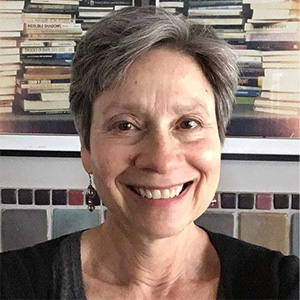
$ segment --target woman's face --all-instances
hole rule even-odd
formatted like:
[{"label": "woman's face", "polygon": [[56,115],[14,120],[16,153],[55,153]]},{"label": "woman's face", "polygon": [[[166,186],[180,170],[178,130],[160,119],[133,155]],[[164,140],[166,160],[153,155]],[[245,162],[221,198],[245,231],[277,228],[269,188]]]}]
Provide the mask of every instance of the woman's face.
[{"label": "woman's face", "polygon": [[82,160],[86,171],[93,174],[95,184],[99,194],[109,211],[111,219],[130,232],[138,232],[151,238],[161,238],[174,235],[182,231],[204,212],[213,198],[219,180],[221,147],[218,132],[213,91],[202,71],[192,58],[186,55],[169,49],[162,48],[152,50],[134,62],[130,67],[123,81],[115,88],[104,92],[94,101],[92,122],[90,134],[90,152],[82,147]]}]

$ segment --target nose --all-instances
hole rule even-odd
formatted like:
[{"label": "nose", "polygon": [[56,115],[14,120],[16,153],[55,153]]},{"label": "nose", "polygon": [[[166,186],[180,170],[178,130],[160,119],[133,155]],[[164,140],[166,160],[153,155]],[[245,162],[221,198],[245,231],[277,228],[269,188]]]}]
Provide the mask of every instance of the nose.
[{"label": "nose", "polygon": [[180,154],[178,141],[171,135],[167,132],[156,131],[148,134],[139,142],[139,151],[135,158],[134,163],[136,167],[145,171],[152,172],[160,174],[167,174],[169,173],[178,167],[180,160]]}]

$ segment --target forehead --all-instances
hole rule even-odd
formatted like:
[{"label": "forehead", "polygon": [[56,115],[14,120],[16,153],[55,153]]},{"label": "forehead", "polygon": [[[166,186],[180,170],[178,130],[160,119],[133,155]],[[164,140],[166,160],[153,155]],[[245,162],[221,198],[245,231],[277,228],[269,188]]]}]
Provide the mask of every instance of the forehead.
[{"label": "forehead", "polygon": [[107,109],[114,106],[121,106],[136,105],[141,107],[150,105],[155,103],[161,106],[172,105],[179,107],[187,103],[191,106],[210,106],[214,109],[214,96],[212,88],[199,65],[193,57],[184,53],[166,48],[157,48],[149,51],[131,64],[123,78],[118,84],[100,94],[96,102],[101,102],[101,105]]}]

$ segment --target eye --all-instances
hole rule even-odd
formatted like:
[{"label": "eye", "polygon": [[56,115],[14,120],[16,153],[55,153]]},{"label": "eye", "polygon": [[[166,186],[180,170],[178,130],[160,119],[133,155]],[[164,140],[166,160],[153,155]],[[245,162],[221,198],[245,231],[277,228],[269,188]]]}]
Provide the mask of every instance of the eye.
[{"label": "eye", "polygon": [[180,123],[179,126],[182,129],[193,129],[199,126],[200,125],[199,122],[191,119],[187,119],[189,120],[185,120]]},{"label": "eye", "polygon": [[125,121],[120,121],[122,122],[118,122],[117,125],[116,123],[114,127],[119,130],[122,131],[128,131],[136,128],[132,123]]}]

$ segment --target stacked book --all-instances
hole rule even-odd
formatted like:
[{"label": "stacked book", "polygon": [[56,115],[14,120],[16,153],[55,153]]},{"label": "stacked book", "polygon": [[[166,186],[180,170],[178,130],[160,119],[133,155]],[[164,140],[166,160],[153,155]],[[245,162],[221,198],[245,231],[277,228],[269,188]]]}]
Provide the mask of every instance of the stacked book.
[{"label": "stacked book", "polygon": [[80,4],[78,13],[77,22],[80,22],[82,26],[83,34],[95,23],[101,19],[114,10],[121,9],[125,7],[132,6],[132,0],[83,0]]},{"label": "stacked book", "polygon": [[300,66],[300,51],[265,51],[263,54],[263,65],[265,72],[265,76],[263,77],[262,86],[263,91],[259,97],[255,99],[255,110],[257,111],[284,115],[299,116],[300,110],[300,74],[299,70]]},{"label": "stacked book", "polygon": [[251,17],[251,13],[250,6],[243,4],[242,0],[193,0],[189,2],[189,8],[188,12],[189,18],[196,22],[213,26],[217,31],[222,39],[223,38],[233,45],[236,45],[235,48],[246,48],[245,43],[245,39],[244,24],[247,18]]},{"label": "stacked book", "polygon": [[17,72],[20,68],[20,50],[18,46],[18,38],[19,40],[23,28],[22,17],[22,10],[24,6],[24,1],[12,0],[8,1],[1,1],[0,6],[0,113],[7,113],[12,112],[12,108],[15,92],[16,78]]},{"label": "stacked book", "polygon": [[173,14],[182,14],[184,6],[184,1],[182,0],[162,0],[160,1],[159,2],[159,7],[161,7],[168,11],[169,12]]},{"label": "stacked book", "polygon": [[22,65],[17,77],[16,100],[15,104],[16,111],[21,108],[23,112],[35,113],[65,113],[69,111],[68,93],[70,84],[71,72],[71,62],[76,44],[82,36],[82,32],[81,25],[76,23],[74,16],[78,10],[74,7],[78,7],[79,1],[67,0],[50,0],[42,7],[32,7],[33,3],[42,2],[47,0],[32,0],[26,6],[23,14],[24,28],[20,43],[21,57]]},{"label": "stacked book", "polygon": [[264,70],[264,76],[262,80],[262,92],[254,103],[254,110],[267,113],[271,113],[285,115],[299,115],[299,97],[299,43],[300,39],[299,32],[299,1],[293,0],[244,0],[244,2],[249,4],[253,12],[252,18],[245,23],[246,40],[248,48],[262,51],[262,66]]},{"label": "stacked book", "polygon": [[262,80],[264,73],[262,66],[262,52],[258,50],[246,49],[236,49],[239,65],[241,70],[238,85],[239,83],[238,89],[236,93],[236,104],[245,104],[253,106],[255,98],[259,95],[261,90],[262,84]]}]

